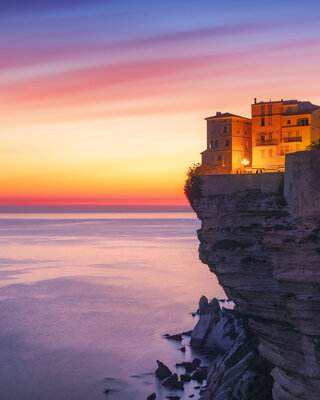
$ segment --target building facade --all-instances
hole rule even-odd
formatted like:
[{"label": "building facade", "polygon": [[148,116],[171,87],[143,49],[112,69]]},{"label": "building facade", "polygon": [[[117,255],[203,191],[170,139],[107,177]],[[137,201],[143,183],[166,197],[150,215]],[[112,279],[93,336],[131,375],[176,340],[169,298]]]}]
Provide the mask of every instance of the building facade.
[{"label": "building facade", "polygon": [[244,172],[246,165],[251,165],[252,157],[252,143],[251,120],[247,118],[228,113],[223,113],[217,112],[215,116],[206,118],[207,124],[207,147],[205,151],[201,153],[202,157],[202,163],[212,166],[213,173],[220,174],[231,174]]},{"label": "building facade", "polygon": [[252,113],[252,165],[253,169],[259,169],[263,171],[279,171],[284,170],[285,160],[285,155],[293,152],[305,150],[312,141],[320,138],[320,107],[313,104],[307,101],[287,100],[264,102],[257,103],[255,99],[255,103],[251,105]]}]

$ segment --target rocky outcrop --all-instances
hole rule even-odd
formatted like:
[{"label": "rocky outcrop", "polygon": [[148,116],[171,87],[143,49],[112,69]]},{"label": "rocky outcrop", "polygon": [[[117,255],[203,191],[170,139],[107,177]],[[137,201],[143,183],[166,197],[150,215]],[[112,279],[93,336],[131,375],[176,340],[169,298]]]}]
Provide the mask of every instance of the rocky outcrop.
[{"label": "rocky outcrop", "polygon": [[270,374],[272,367],[268,362],[259,355],[257,337],[251,331],[246,320],[238,313],[233,310],[223,308],[221,311],[218,301],[214,299],[203,308],[203,296],[200,301],[200,317],[197,324],[192,332],[190,344],[194,347],[202,347],[214,355],[214,361],[208,372],[207,378],[208,384],[202,395],[202,400],[271,400],[273,380]]},{"label": "rocky outcrop", "polygon": [[[198,232],[200,242],[199,254],[201,259],[217,276],[227,295],[235,304],[235,310],[247,316],[251,329],[258,337],[260,354],[273,365],[272,375],[274,379],[273,400],[318,400],[320,391],[320,212],[320,184],[315,173],[320,171],[320,152],[299,152],[287,156],[285,177],[282,173],[243,175],[209,176],[202,177],[201,198],[192,204],[203,225]],[[209,387],[214,380],[213,374],[209,375]],[[216,398],[211,395],[204,400]]]}]

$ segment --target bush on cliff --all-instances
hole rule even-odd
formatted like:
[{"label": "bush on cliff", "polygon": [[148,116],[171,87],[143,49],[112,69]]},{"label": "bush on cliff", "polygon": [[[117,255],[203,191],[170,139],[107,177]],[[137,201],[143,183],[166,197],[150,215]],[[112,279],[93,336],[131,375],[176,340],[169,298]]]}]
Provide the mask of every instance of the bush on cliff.
[{"label": "bush on cliff", "polygon": [[309,150],[320,150],[320,139],[318,139],[313,141],[312,141],[310,145],[306,148]]},{"label": "bush on cliff", "polygon": [[197,163],[190,167],[187,172],[187,178],[184,187],[184,192],[189,201],[192,207],[193,201],[200,198],[201,194],[201,182],[200,175],[209,175],[211,172],[211,167],[205,164]]}]

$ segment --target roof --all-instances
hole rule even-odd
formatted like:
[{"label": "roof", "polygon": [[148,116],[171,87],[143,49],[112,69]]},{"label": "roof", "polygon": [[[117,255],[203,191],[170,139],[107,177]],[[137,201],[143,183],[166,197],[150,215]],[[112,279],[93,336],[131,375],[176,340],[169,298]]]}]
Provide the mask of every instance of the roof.
[{"label": "roof", "polygon": [[308,101],[303,101],[305,102],[299,101],[297,103],[298,108],[295,107],[291,109],[287,109],[283,114],[284,115],[292,115],[305,114],[309,114],[316,110],[320,108],[320,106],[315,105]]},{"label": "roof", "polygon": [[215,119],[224,118],[231,118],[229,117],[241,118],[245,119],[250,120],[250,118],[240,116],[226,112],[227,113],[221,113],[217,112],[215,116],[213,116],[205,118],[205,120]]},{"label": "roof", "polygon": [[262,101],[251,104],[254,105],[264,105],[268,104],[281,103],[285,105],[292,105],[298,103],[298,100],[284,100],[282,99],[278,101]]}]

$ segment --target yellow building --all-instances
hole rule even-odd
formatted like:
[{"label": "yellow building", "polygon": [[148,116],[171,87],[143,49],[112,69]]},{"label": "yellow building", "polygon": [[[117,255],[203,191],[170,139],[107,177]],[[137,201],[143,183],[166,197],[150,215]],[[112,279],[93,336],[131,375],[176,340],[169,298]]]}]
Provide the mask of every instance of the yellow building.
[{"label": "yellow building", "polygon": [[221,174],[242,173],[245,167],[251,164],[252,145],[251,120],[247,118],[228,113],[223,113],[217,112],[215,116],[206,118],[207,124],[207,149],[201,153],[202,157],[202,163],[212,166],[214,173]]},{"label": "yellow building", "polygon": [[284,169],[285,161],[285,155],[293,152],[305,150],[308,145],[314,140],[320,138],[320,107],[313,104],[307,101],[304,102],[295,100],[262,102],[257,103],[255,98],[255,102],[252,106],[252,167],[256,169],[260,169],[264,171],[275,171]]}]

